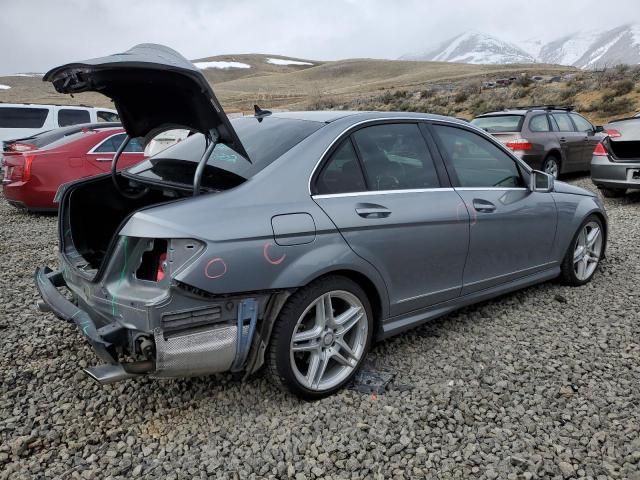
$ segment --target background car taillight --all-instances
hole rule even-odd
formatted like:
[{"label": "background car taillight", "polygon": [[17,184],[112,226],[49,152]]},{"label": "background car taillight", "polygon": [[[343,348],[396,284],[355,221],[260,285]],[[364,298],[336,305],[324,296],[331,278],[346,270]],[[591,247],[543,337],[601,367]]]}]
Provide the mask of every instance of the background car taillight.
[{"label": "background car taillight", "polygon": [[11,143],[6,147],[6,151],[11,152],[23,152],[37,149],[34,145],[23,143]]},{"label": "background car taillight", "polygon": [[167,254],[168,244],[167,240],[161,239],[157,239],[150,241],[148,249],[143,253],[141,261],[136,273],[136,277],[139,279],[158,282],[163,280],[168,272],[167,261]]},{"label": "background car taillight", "polygon": [[595,148],[593,154],[595,156],[608,156],[609,153],[603,143],[598,143]]},{"label": "background car taillight", "polygon": [[12,156],[5,158],[6,178],[7,181],[21,181],[25,182],[29,181],[31,177],[32,165],[35,155],[19,155],[17,156]]},{"label": "background car taillight", "polygon": [[167,254],[168,253],[164,252],[159,256],[156,277],[155,281],[161,281],[164,279],[167,272],[168,267],[167,262]]},{"label": "background car taillight", "polygon": [[618,138],[622,136],[621,134],[618,130],[614,129],[605,129],[604,132],[605,133],[611,138]]},{"label": "background car taillight", "polygon": [[514,151],[528,151],[533,148],[533,144],[528,141],[524,139],[516,139],[505,142],[505,146]]}]

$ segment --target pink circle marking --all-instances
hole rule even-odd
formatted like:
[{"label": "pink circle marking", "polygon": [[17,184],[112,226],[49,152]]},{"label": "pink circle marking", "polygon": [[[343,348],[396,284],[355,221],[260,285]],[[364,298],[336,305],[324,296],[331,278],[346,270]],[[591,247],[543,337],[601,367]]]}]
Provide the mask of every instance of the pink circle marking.
[{"label": "pink circle marking", "polygon": [[263,250],[263,255],[266,261],[271,264],[274,265],[278,265],[282,263],[285,259],[286,258],[286,254],[282,254],[280,258],[275,259],[271,258],[268,251],[271,246],[273,246],[273,244],[268,242],[264,245]]},{"label": "pink circle marking", "polygon": [[[227,266],[223,259],[218,257],[212,259],[206,264],[205,269],[205,276],[210,279],[215,279],[219,278],[223,276],[227,273]],[[215,264],[221,264],[223,268],[222,272],[212,275],[209,272],[209,268]]]}]

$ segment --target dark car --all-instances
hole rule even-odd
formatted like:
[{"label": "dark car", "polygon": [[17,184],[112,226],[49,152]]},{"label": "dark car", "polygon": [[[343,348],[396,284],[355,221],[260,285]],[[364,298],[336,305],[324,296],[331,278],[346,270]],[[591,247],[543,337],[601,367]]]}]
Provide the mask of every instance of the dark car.
[{"label": "dark car", "polygon": [[615,197],[624,195],[628,189],[640,189],[640,117],[636,117],[611,121],[604,128],[608,136],[594,149],[591,165],[591,177],[593,182],[602,192],[605,197]]},{"label": "dark car", "polygon": [[602,127],[596,127],[569,107],[543,106],[531,106],[486,113],[476,117],[470,122],[490,133],[534,169],[538,169],[557,177],[568,172],[589,171],[592,153],[596,145],[606,136],[602,134]]}]

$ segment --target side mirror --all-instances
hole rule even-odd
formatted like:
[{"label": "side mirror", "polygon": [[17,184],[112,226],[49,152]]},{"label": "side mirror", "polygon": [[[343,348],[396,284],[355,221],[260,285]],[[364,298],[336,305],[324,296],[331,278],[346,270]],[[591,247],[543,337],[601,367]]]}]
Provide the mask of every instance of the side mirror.
[{"label": "side mirror", "polygon": [[605,130],[603,126],[600,125],[595,127],[595,133],[601,133],[605,131],[603,130]]},{"label": "side mirror", "polygon": [[541,171],[533,170],[530,175],[530,181],[529,188],[531,192],[549,192],[553,191],[555,178],[551,175]]}]

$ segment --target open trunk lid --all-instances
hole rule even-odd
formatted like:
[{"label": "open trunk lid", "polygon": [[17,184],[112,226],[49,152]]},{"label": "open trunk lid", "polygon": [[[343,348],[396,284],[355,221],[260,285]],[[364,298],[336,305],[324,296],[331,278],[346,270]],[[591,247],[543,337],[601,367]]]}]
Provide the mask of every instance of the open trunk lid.
[{"label": "open trunk lid", "polygon": [[153,44],[140,44],[125,52],[56,67],[45,74],[42,80],[52,82],[57,92],[70,94],[91,91],[102,93],[113,100],[124,127],[130,137],[145,137],[149,140],[158,133],[170,129],[185,128],[206,134],[213,131],[217,134],[217,142],[225,144],[250,161],[249,157],[205,77],[194,65],[177,52],[165,46]]},{"label": "open trunk lid", "polygon": [[632,118],[628,119],[615,120],[604,126],[604,130],[609,136],[609,150],[614,160],[625,161],[640,159],[640,118]]}]

